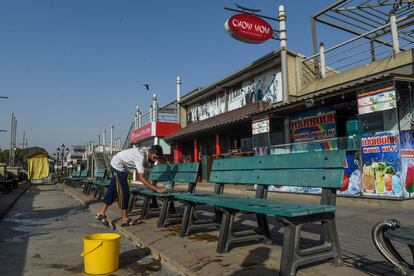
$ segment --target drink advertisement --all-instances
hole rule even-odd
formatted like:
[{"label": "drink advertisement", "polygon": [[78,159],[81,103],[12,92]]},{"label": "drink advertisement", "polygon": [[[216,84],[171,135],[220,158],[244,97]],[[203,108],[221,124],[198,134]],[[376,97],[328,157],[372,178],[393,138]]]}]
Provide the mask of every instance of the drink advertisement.
[{"label": "drink advertisement", "polygon": [[346,158],[344,166],[344,174],[342,186],[338,191],[338,195],[361,195],[361,172],[359,168],[358,161],[358,152],[354,151],[350,151],[346,153]]},{"label": "drink advertisement", "polygon": [[399,158],[400,150],[399,134],[398,131],[386,131],[382,132],[378,132],[373,135],[364,134],[361,139],[362,169],[362,191],[363,195],[382,196],[403,197],[404,195],[400,178],[401,174],[401,170]]},{"label": "drink advertisement", "polygon": [[337,137],[336,130],[336,112],[330,107],[324,107],[311,110],[291,117],[291,135],[293,144],[292,149],[293,152],[320,151],[332,150],[337,149],[337,140],[320,141],[323,140]]},{"label": "drink advertisement", "polygon": [[401,157],[402,173],[401,178],[402,184],[405,188],[405,195],[408,197],[414,197],[414,147],[413,130],[407,130],[405,131],[401,131],[400,136],[401,143],[401,147],[400,151]]}]

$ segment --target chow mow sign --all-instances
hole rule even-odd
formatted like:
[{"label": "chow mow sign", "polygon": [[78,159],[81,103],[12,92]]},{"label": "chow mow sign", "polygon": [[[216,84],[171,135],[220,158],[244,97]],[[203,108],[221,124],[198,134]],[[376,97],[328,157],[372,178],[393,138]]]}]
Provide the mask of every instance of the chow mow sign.
[{"label": "chow mow sign", "polygon": [[231,36],[240,41],[248,43],[255,43],[255,44],[264,42],[272,37],[273,33],[273,29],[267,22],[260,18],[256,16],[248,14],[236,14],[229,18],[225,23],[225,29]]}]

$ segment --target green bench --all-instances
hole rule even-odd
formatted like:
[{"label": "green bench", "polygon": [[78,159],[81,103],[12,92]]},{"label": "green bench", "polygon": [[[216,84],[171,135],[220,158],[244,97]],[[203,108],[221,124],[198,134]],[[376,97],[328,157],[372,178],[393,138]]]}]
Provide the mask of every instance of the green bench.
[{"label": "green bench", "polygon": [[81,181],[81,183],[83,186],[83,191],[84,193],[89,195],[91,191],[95,184],[104,180],[105,176],[105,172],[106,172],[105,168],[100,168],[95,171],[95,173],[94,178],[88,178]]},{"label": "green bench", "polygon": [[76,188],[80,186],[83,180],[87,179],[89,174],[89,170],[86,169],[81,171],[79,177],[76,177],[76,178],[72,180],[71,185]]},{"label": "green bench", "polygon": [[[174,201],[176,200],[175,195],[180,194],[180,192],[175,192],[159,193],[143,187],[144,188],[130,188],[130,199],[128,211],[132,210],[137,195],[143,197],[143,204],[140,216],[140,220],[147,219],[151,213],[159,214],[157,227],[163,227],[169,220],[179,218],[180,214],[170,214],[175,212]],[[199,163],[182,163],[167,165],[169,164],[162,164],[154,166],[149,176],[148,180],[155,183],[160,182],[164,182],[171,181],[174,186],[176,182],[188,183],[187,193],[192,193],[195,191],[196,181],[199,169]],[[155,210],[150,208],[150,202],[154,199],[159,199],[162,203],[161,209],[155,208]]]},{"label": "green bench", "polygon": [[[217,253],[228,251],[234,244],[267,240],[271,237],[268,225],[267,216],[272,216],[284,225],[282,252],[279,275],[294,275],[299,266],[329,259],[333,259],[337,263],[341,262],[341,251],[337,234],[335,219],[336,190],[341,187],[344,169],[345,151],[328,151],[251,157],[234,158],[214,160],[209,181],[215,183],[215,191],[211,194],[195,194],[185,193],[174,196],[185,204],[185,208],[180,235],[185,236],[196,229],[210,228],[216,224],[220,225]],[[268,185],[278,185],[322,188],[320,204],[307,204],[300,202],[272,200],[267,200]],[[321,222],[322,228],[321,238],[323,244],[304,249],[300,248],[301,234],[301,229],[304,224]],[[227,184],[251,185],[258,184],[255,198],[223,195],[224,187]],[[237,213],[251,213],[256,215],[257,227],[254,231],[234,231],[233,226]],[[193,214],[197,205],[210,205],[215,207],[215,217],[209,222],[198,222]]]},{"label": "green bench", "polygon": [[65,177],[64,179],[64,183],[68,185],[72,185],[72,182],[79,178],[81,173],[80,171],[75,170],[73,171],[72,172],[72,173],[70,177]]},{"label": "green bench", "polygon": [[15,181],[13,179],[9,179],[3,176],[0,176],[0,183],[1,189],[3,192],[4,193],[8,193],[12,191],[14,184]]}]

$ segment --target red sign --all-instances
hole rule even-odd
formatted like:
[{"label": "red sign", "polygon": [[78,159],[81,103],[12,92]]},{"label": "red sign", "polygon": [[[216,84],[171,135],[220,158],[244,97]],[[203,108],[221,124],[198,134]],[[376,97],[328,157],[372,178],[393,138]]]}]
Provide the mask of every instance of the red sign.
[{"label": "red sign", "polygon": [[148,137],[152,136],[152,123],[149,123],[141,127],[130,132],[130,141],[131,143],[135,143]]},{"label": "red sign", "polygon": [[166,122],[152,122],[130,132],[130,143],[136,143],[145,139],[149,137],[164,137],[170,135],[180,129],[180,125],[178,123]]},{"label": "red sign", "polygon": [[245,14],[236,14],[229,18],[225,23],[225,28],[228,33],[233,37],[238,40],[249,43],[261,43],[271,38],[273,34],[273,30],[271,26],[265,21],[259,17],[253,15]]},{"label": "red sign", "polygon": [[172,134],[178,130],[180,129],[180,124],[176,123],[168,122],[157,122],[156,125],[156,136],[159,137],[164,137]]}]

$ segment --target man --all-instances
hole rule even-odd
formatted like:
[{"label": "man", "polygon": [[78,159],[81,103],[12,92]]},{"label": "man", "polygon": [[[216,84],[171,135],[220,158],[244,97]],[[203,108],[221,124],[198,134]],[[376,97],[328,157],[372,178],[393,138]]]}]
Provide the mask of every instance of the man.
[{"label": "man", "polygon": [[166,188],[158,188],[147,180],[144,174],[149,171],[154,163],[158,160],[163,160],[163,152],[162,147],[158,145],[155,145],[150,148],[133,148],[121,151],[112,158],[110,165],[113,176],[103,201],[105,203],[96,215],[96,219],[106,226],[110,225],[109,224],[106,218],[106,212],[109,206],[118,198],[119,207],[122,209],[122,215],[121,226],[129,226],[133,224],[127,215],[127,211],[129,200],[128,173],[136,170],[138,174],[138,179],[148,188],[161,193],[166,192]]}]

